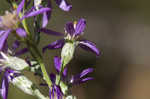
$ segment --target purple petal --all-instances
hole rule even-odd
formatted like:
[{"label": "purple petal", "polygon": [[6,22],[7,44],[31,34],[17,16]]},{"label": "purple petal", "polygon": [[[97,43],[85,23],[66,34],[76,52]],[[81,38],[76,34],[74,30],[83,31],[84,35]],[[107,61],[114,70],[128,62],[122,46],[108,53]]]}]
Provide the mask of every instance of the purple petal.
[{"label": "purple petal", "polygon": [[1,51],[5,43],[7,38],[8,38],[8,36],[11,31],[12,30],[6,30],[8,31],[3,32],[5,31],[0,31],[0,49]]},{"label": "purple petal", "polygon": [[24,15],[27,15],[32,12],[36,10],[34,6],[32,7],[26,12],[25,13]]},{"label": "purple petal", "polygon": [[42,27],[43,28],[45,28],[47,26],[48,22],[48,17],[46,12],[43,13],[43,14]]},{"label": "purple petal", "polygon": [[98,49],[97,49],[95,44],[87,40],[83,40],[79,42],[79,46],[84,49],[88,51],[92,51],[93,52],[98,56],[100,55],[100,53]]},{"label": "purple petal", "polygon": [[5,72],[4,74],[8,81],[9,82],[15,78],[16,77],[20,76],[21,74],[11,69],[7,68],[6,67]]},{"label": "purple petal", "polygon": [[3,35],[4,32],[7,32],[3,30],[0,31],[0,36]]},{"label": "purple petal", "polygon": [[19,56],[28,52],[28,49],[26,48],[24,48],[20,50],[16,52],[15,51],[15,56]]},{"label": "purple petal", "polygon": [[54,58],[55,69],[56,69],[58,73],[61,71],[61,64],[62,66],[61,58],[60,58],[56,56]]},{"label": "purple petal", "polygon": [[86,26],[86,23],[85,18],[84,20],[83,18],[79,20],[76,25],[75,30],[76,35],[81,35],[83,32]]},{"label": "purple petal", "polygon": [[3,68],[1,66],[0,69],[0,74],[2,72]]},{"label": "purple petal", "polygon": [[71,36],[75,33],[74,24],[72,22],[68,22],[65,27],[66,32],[70,34]]},{"label": "purple petal", "polygon": [[50,99],[51,99],[51,93],[52,95],[51,90],[52,89],[49,89],[49,95]]},{"label": "purple petal", "polygon": [[8,46],[7,39],[4,44],[2,49],[1,50],[2,52],[7,53],[8,53]]},{"label": "purple petal", "polygon": [[19,35],[18,36],[22,37],[26,37],[27,35],[26,31],[24,29],[20,28],[19,28],[15,30],[17,31],[15,32]]},{"label": "purple petal", "polygon": [[12,46],[12,49],[15,51],[18,47],[19,49],[20,44],[21,43],[17,40],[16,39]]},{"label": "purple petal", "polygon": [[24,20],[22,19],[27,18],[35,16],[43,13],[51,10],[50,8],[42,8],[36,11],[33,11],[23,16],[24,17],[20,20]]},{"label": "purple petal", "polygon": [[80,78],[81,78],[89,73],[93,72],[93,68],[89,68],[84,70],[80,73]]},{"label": "purple petal", "polygon": [[83,83],[89,80],[93,80],[93,78],[92,77],[88,77],[83,79],[82,78],[81,83]]},{"label": "purple petal", "polygon": [[54,87],[52,87],[52,94],[51,94],[53,99],[54,99],[55,91]]},{"label": "purple petal", "polygon": [[64,11],[70,11],[72,7],[72,5],[70,5],[64,0],[55,0],[57,5],[60,7],[58,8],[60,8]]},{"label": "purple petal", "polygon": [[0,91],[0,93],[3,98],[3,99],[7,99],[8,93],[8,89],[9,85],[8,81],[6,77],[3,77],[2,84]]},{"label": "purple petal", "polygon": [[40,29],[41,32],[51,35],[62,36],[65,34],[61,33],[48,29],[44,28]]},{"label": "purple petal", "polygon": [[63,47],[64,43],[64,39],[60,39],[62,40],[56,40],[56,41],[51,43],[51,44],[48,45],[43,48],[43,52],[45,52],[46,49],[58,49]]},{"label": "purple petal", "polygon": [[53,84],[55,84],[56,79],[56,75],[52,73],[50,74],[50,78]]},{"label": "purple petal", "polygon": [[[49,20],[51,17],[52,10],[48,11],[47,12],[47,16]],[[52,9],[51,0],[48,0],[47,7]]]},{"label": "purple petal", "polygon": [[63,95],[61,91],[61,88],[58,86],[57,85],[55,89],[56,91],[57,99],[62,99],[62,95]]},{"label": "purple petal", "polygon": [[67,70],[69,69],[65,68],[63,72],[63,74],[66,78],[67,72]]},{"label": "purple petal", "polygon": [[17,14],[18,16],[21,10],[22,10],[24,6],[25,0],[22,0],[17,9]]},{"label": "purple petal", "polygon": [[[50,20],[52,10],[48,11],[43,14],[43,22],[42,20],[43,24],[42,22],[42,28],[45,28],[48,23],[49,18]],[[46,8],[47,7],[52,9],[51,2],[51,1],[52,0],[48,0]]]}]

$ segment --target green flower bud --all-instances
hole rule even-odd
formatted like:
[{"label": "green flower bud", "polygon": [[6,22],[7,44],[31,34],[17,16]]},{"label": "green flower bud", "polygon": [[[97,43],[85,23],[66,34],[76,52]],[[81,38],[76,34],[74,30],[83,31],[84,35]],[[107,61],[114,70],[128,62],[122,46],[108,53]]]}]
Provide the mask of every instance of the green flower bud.
[{"label": "green flower bud", "polygon": [[34,88],[34,85],[31,80],[30,81],[27,77],[23,76],[19,76],[17,77],[16,77],[12,80],[11,81],[12,84],[24,92],[24,93],[35,96],[39,99],[48,99],[50,98],[46,97],[40,93],[40,91],[36,88]]},{"label": "green flower bud", "polygon": [[65,43],[65,44],[62,49],[61,55],[63,66],[67,66],[65,65],[68,64],[71,60],[73,57],[76,46],[76,43],[74,42],[69,42]]},{"label": "green flower bud", "polygon": [[28,67],[28,63],[24,60],[18,57],[12,56],[6,54],[5,55],[2,51],[1,54],[3,58],[1,59],[0,60],[0,65],[1,63],[4,67],[8,67],[12,69],[17,70],[19,71],[24,69]]}]

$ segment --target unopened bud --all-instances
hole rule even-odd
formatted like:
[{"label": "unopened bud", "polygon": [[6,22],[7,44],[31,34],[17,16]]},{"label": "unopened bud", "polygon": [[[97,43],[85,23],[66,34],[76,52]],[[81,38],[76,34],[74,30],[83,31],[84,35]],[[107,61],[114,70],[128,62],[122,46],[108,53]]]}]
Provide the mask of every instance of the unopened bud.
[{"label": "unopened bud", "polygon": [[39,99],[48,99],[50,98],[46,97],[42,94],[41,93],[37,88],[33,88],[34,85],[31,80],[30,81],[27,77],[23,76],[19,76],[17,77],[16,77],[12,80],[11,81],[12,84],[24,92],[24,93],[35,96]]},{"label": "unopened bud", "polygon": [[64,66],[70,62],[73,57],[76,46],[76,43],[75,42],[71,43],[72,42],[69,42],[65,43],[65,44],[62,49],[61,56],[63,64],[63,66]]},{"label": "unopened bud", "polygon": [[18,57],[12,56],[6,54],[5,55],[2,51],[1,54],[3,58],[1,59],[0,60],[0,64],[1,64],[6,67],[8,67],[15,70],[19,70],[19,71],[24,69],[28,67],[28,65],[26,61]]}]

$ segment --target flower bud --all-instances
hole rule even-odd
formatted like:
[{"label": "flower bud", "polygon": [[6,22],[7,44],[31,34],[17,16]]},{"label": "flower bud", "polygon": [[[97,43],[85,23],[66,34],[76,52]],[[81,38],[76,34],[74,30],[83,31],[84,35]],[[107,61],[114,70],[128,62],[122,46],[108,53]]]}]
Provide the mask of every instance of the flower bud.
[{"label": "flower bud", "polygon": [[33,91],[32,86],[33,84],[29,79],[24,76],[17,76],[19,77],[15,77],[11,82],[12,84],[20,89],[25,93],[31,95],[33,95]]},{"label": "flower bud", "polygon": [[75,42],[71,43],[72,42],[69,42],[65,43],[65,44],[62,49],[61,55],[63,66],[67,66],[65,65],[68,64],[71,60],[73,57],[76,46],[76,43]]},{"label": "flower bud", "polygon": [[48,99],[50,98],[43,96],[45,95],[42,95],[38,89],[32,87],[34,87],[33,83],[26,77],[24,76],[19,76],[17,77],[16,77],[12,80],[11,81],[12,84],[24,92],[24,93],[35,96],[39,99]]},{"label": "flower bud", "polygon": [[24,69],[28,67],[28,65],[26,61],[20,58],[13,56],[8,55],[3,53],[2,51],[1,54],[3,58],[1,59],[0,60],[0,64],[1,64],[6,67],[8,67],[15,70],[19,70],[19,71]]}]

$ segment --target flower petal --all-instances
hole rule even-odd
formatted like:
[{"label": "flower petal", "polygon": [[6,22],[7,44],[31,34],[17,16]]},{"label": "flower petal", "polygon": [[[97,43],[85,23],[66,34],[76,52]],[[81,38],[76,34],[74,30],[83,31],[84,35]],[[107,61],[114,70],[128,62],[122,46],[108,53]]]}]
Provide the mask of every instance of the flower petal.
[{"label": "flower petal", "polygon": [[35,16],[43,13],[51,10],[50,8],[42,8],[36,11],[33,11],[23,16],[24,17],[20,20],[24,20],[22,19],[27,18]]},{"label": "flower petal", "polygon": [[41,28],[40,31],[46,34],[50,35],[63,36],[65,34],[57,32],[49,29],[43,28]]},{"label": "flower petal", "polygon": [[8,93],[8,88],[9,86],[8,79],[4,76],[2,81],[2,85],[0,91],[0,93],[3,98],[3,99],[7,99]]},{"label": "flower petal", "polygon": [[64,43],[64,39],[60,39],[62,40],[56,40],[56,41],[51,43],[51,44],[48,45],[43,48],[43,52],[45,52],[46,49],[58,49],[63,47]]},{"label": "flower petal", "polygon": [[[48,23],[48,21],[51,17],[51,14],[52,10],[45,12],[43,15],[42,28],[45,28]],[[46,8],[47,7],[52,9],[51,2],[51,1],[52,0],[48,0]]]},{"label": "flower petal", "polygon": [[24,29],[20,28],[19,28],[15,30],[17,31],[15,32],[19,35],[18,36],[22,37],[26,37],[27,35],[26,31]]},{"label": "flower petal", "polygon": [[57,99],[62,99],[63,94],[60,87],[59,86],[55,86],[56,93]]},{"label": "flower petal", "polygon": [[7,39],[4,44],[2,49],[1,50],[2,52],[7,53],[8,53],[8,46]]},{"label": "flower petal", "polygon": [[71,35],[71,36],[75,33],[74,24],[72,22],[68,22],[65,27],[65,31]]},{"label": "flower petal", "polygon": [[61,64],[62,66],[61,58],[60,58],[56,56],[54,58],[55,69],[56,69],[58,73],[61,71]]},{"label": "flower petal", "polygon": [[46,12],[44,12],[43,15],[42,24],[42,28],[46,27],[48,23],[48,17]]},{"label": "flower petal", "polygon": [[93,80],[95,78],[91,77],[88,77],[83,79],[82,78],[81,83],[83,83],[89,80]]},{"label": "flower petal", "polygon": [[55,0],[57,5],[60,7],[58,8],[60,8],[64,11],[70,11],[72,7],[72,5],[70,5],[65,1],[67,0]]},{"label": "flower petal", "polygon": [[84,70],[80,73],[80,78],[81,78],[89,73],[93,72],[93,68],[88,68]]},{"label": "flower petal", "polygon": [[25,0],[22,0],[17,9],[17,14],[18,16],[21,10],[22,10],[24,6]]},{"label": "flower petal", "polygon": [[75,31],[76,35],[81,35],[83,32],[86,26],[86,22],[85,19],[81,18],[77,23],[75,27]]},{"label": "flower petal", "polygon": [[63,72],[63,76],[66,77],[67,75],[67,70],[69,69],[65,68]]},{"label": "flower petal", "polygon": [[100,55],[100,53],[98,49],[97,49],[95,44],[87,40],[81,40],[83,41],[79,41],[79,46],[84,49],[88,51],[92,51],[93,52],[98,56]]},{"label": "flower petal", "polygon": [[50,99],[51,99],[51,93],[52,95],[51,91],[51,87],[49,90],[49,95]]},{"label": "flower petal", "polygon": [[50,78],[53,84],[55,84],[56,79],[56,75],[52,73],[50,74]]},{"label": "flower petal", "polygon": [[16,52],[15,51],[15,56],[19,56],[28,52],[28,49],[26,48],[24,48],[20,50]]},{"label": "flower petal", "polygon": [[8,38],[8,36],[11,31],[12,30],[9,30],[5,31],[3,33],[3,30],[0,34],[0,49],[1,51],[5,43],[7,38]]},{"label": "flower petal", "polygon": [[21,43],[17,40],[15,40],[12,46],[12,50],[15,51],[18,47],[19,49],[20,44]]}]

